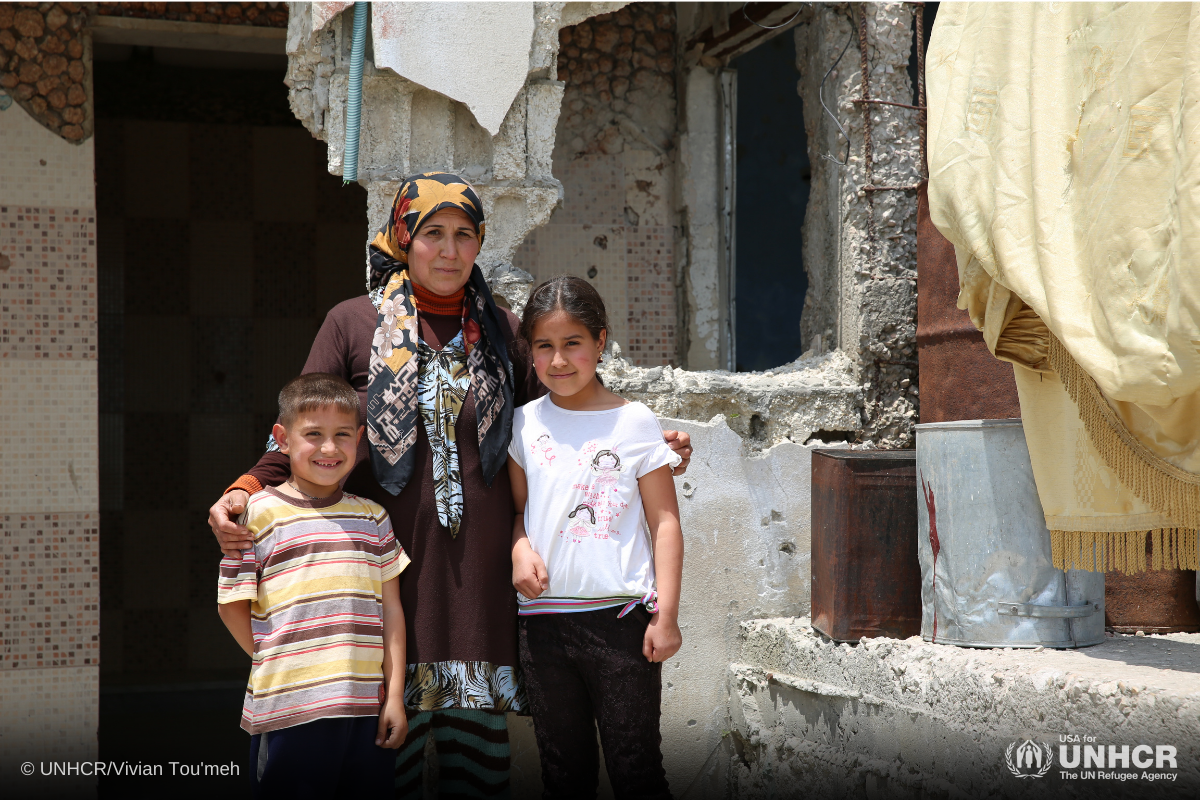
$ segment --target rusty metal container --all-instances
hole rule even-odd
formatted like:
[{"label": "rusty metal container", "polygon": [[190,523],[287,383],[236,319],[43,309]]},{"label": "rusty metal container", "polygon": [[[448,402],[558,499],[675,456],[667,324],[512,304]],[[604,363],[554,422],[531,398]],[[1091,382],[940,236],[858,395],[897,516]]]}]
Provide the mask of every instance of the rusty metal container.
[{"label": "rusty metal container", "polygon": [[1021,416],[1012,365],[995,358],[988,350],[981,334],[965,311],[956,307],[959,292],[958,269],[953,246],[931,222],[926,186],[923,182],[919,192],[917,233],[918,263],[918,304],[916,337],[920,383],[920,423],[932,423],[974,419],[1001,419]]},{"label": "rusty metal container", "polygon": [[905,638],[921,633],[920,567],[917,556],[917,527],[915,451],[858,451],[831,449],[812,452],[811,606],[813,627],[835,641],[856,641],[863,637]]}]

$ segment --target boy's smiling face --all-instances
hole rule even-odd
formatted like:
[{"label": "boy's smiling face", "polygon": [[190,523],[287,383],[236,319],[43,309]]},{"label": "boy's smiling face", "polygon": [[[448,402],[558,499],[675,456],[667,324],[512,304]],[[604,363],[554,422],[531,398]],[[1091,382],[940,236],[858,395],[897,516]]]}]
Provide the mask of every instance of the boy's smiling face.
[{"label": "boy's smiling face", "polygon": [[354,467],[358,443],[364,429],[360,426],[357,414],[341,410],[331,405],[297,413],[289,425],[276,424],[272,431],[281,451],[289,456],[294,484],[301,492],[318,497],[330,496],[337,490],[341,481]]}]

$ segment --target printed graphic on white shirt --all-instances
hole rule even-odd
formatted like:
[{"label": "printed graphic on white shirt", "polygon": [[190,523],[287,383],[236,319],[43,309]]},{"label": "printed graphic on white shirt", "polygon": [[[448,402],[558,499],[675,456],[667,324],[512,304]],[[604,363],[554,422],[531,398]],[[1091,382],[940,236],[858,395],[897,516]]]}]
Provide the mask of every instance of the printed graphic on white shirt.
[{"label": "printed graphic on white shirt", "polygon": [[638,402],[598,412],[573,412],[558,408],[546,396],[516,410],[510,456],[525,470],[528,489],[525,524],[531,547],[546,563],[550,586],[536,601],[518,595],[523,613],[554,613],[561,610],[589,610],[601,601],[614,606],[620,598],[643,597],[655,587],[650,538],[644,519],[637,479],[658,468],[677,465],[681,459],[664,443],[658,422],[650,410]]}]

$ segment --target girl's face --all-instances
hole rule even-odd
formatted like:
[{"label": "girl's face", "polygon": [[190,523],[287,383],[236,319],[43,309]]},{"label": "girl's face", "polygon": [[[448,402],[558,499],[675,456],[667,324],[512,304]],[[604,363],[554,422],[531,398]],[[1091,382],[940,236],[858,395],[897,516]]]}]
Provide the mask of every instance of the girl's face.
[{"label": "girl's face", "polygon": [[432,215],[412,238],[408,252],[408,266],[411,279],[423,288],[441,296],[453,295],[463,288],[470,278],[473,264],[480,250],[479,237],[469,217],[460,209],[444,209]]},{"label": "girl's face", "polygon": [[534,326],[531,343],[536,374],[541,382],[555,395],[571,396],[590,386],[595,378],[596,369],[606,341],[606,331],[601,331],[599,339],[592,338],[591,333],[577,320],[560,309],[541,318]]}]

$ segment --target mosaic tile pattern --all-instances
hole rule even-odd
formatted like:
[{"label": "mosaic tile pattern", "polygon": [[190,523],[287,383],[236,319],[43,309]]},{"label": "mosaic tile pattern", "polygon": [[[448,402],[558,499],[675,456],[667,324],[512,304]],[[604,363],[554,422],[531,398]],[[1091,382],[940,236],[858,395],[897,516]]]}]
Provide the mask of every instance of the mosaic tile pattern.
[{"label": "mosaic tile pattern", "polygon": [[[94,666],[53,669],[25,669],[0,671],[0,774],[5,785],[17,774],[18,765],[26,761],[73,760],[94,760],[98,752],[97,734],[99,722],[99,668]],[[56,777],[34,778],[20,786],[39,797],[88,796],[78,791],[96,783],[94,778]]]},{"label": "mosaic tile pattern", "polygon": [[97,369],[95,361],[38,361],[0,359],[0,386],[4,395],[0,407],[0,462],[0,513],[93,512],[99,508],[97,472],[98,434],[97,421]]},{"label": "mosaic tile pattern", "polygon": [[0,140],[3,144],[3,165],[0,169],[0,203],[21,207],[95,209],[95,196],[93,139],[78,145],[72,145],[44,128],[15,103],[0,113]]},{"label": "mosaic tile pattern", "polygon": [[619,227],[558,224],[552,222],[530,233],[514,258],[515,265],[530,272],[536,283],[564,273],[588,279],[604,299],[612,335],[624,350],[628,338],[626,320],[623,310],[627,307],[627,271],[624,242],[624,229]]},{"label": "mosaic tile pattern", "polygon": [[626,352],[630,360],[641,366],[669,365],[675,358],[675,335],[676,309],[673,255],[674,233],[671,227],[643,227],[628,229],[625,234],[625,249],[627,261],[627,291],[628,307]]},{"label": "mosaic tile pattern", "polygon": [[530,233],[514,255],[514,265],[529,272],[538,282],[563,272],[588,279],[604,298],[613,338],[618,342],[625,357],[639,366],[667,365],[676,361],[676,323],[674,229],[668,224],[670,216],[666,187],[672,178],[663,176],[653,156],[628,152],[620,156],[587,156],[571,159],[555,158],[554,173],[564,184],[564,202],[546,225]]},{"label": "mosaic tile pattern", "polygon": [[0,670],[90,666],[99,663],[99,513],[0,514],[0,545],[5,555],[0,573],[0,604],[3,608],[2,649],[0,653]]},{"label": "mosaic tile pattern", "polygon": [[93,210],[0,205],[0,253],[12,263],[0,273],[0,359],[95,359],[97,355],[96,332],[96,220]]},{"label": "mosaic tile pattern", "polygon": [[564,189],[563,205],[554,213],[550,224],[588,224],[602,226],[616,226],[626,224],[624,213],[625,197],[625,178],[620,156],[595,155],[569,159],[555,159],[552,167],[554,175],[562,182]]}]

